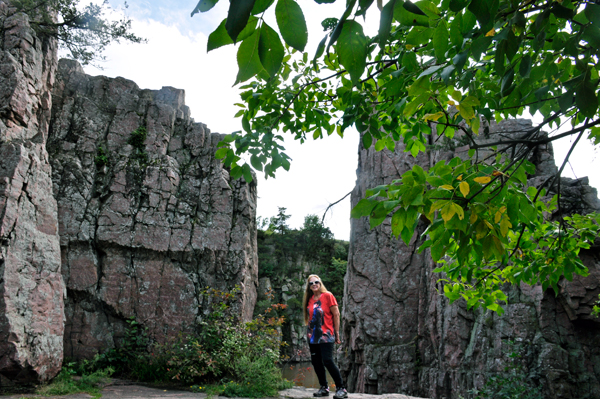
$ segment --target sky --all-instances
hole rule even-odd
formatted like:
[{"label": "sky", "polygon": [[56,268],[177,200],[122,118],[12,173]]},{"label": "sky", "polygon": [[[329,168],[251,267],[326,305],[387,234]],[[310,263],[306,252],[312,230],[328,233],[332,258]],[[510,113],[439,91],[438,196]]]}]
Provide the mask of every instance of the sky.
[{"label": "sky", "polygon": [[[212,132],[225,133],[241,130],[241,121],[233,117],[239,109],[233,104],[239,102],[239,90],[233,86],[237,72],[235,57],[237,48],[231,45],[206,53],[207,36],[226,18],[229,1],[221,0],[210,12],[189,17],[196,4],[197,0],[130,0],[125,13],[132,21],[133,32],[149,41],[145,44],[112,44],[105,51],[106,61],[100,64],[102,69],[91,66],[83,67],[89,75],[120,76],[134,81],[142,89],[159,89],[165,85],[185,90],[187,104],[195,121],[205,123]],[[278,207],[285,207],[290,218],[288,224],[293,228],[301,228],[306,215],[315,214],[321,217],[328,205],[339,200],[355,187],[359,137],[356,131],[347,130],[343,139],[335,134],[318,141],[310,140],[301,145],[293,140],[286,140],[286,152],[292,159],[290,171],[278,170],[275,178],[266,179],[258,172],[258,195],[257,216],[266,218],[277,215]],[[588,142],[582,141],[563,175],[571,177],[582,177],[588,175],[593,186],[600,189],[600,174],[592,172],[600,170],[598,151]],[[307,20],[309,34],[308,53],[313,54],[317,45],[324,35],[320,23],[324,18],[341,14],[340,7],[344,4],[317,5],[311,0],[299,0]],[[350,233],[350,199],[348,197],[328,211],[324,223],[338,239],[348,240]],[[554,145],[557,162],[563,159],[570,146],[568,137]],[[375,34],[379,20],[367,18],[366,34]],[[276,30],[274,15],[267,15],[268,24]],[[115,9],[123,5],[112,0],[111,4]]]}]

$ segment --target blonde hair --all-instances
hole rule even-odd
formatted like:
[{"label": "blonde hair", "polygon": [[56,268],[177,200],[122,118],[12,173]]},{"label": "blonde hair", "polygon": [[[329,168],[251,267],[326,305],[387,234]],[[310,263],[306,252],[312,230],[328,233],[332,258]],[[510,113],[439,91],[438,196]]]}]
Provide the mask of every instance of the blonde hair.
[{"label": "blonde hair", "polygon": [[311,288],[310,290],[309,280],[314,277],[318,279],[320,283],[319,288],[319,292],[323,293],[328,292],[321,279],[318,275],[312,274],[307,277],[306,282],[303,299],[303,309],[304,321],[306,325],[308,325],[309,319],[309,314],[307,309],[309,300],[313,295]]}]

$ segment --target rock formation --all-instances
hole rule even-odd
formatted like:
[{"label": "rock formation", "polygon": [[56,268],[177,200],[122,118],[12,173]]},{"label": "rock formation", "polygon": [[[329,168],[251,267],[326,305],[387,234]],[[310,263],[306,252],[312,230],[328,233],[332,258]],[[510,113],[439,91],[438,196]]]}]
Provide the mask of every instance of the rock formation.
[{"label": "rock formation", "polygon": [[159,91],[142,90],[132,81],[121,78],[90,77],[74,61],[60,60],[58,70],[48,145],[51,161],[55,196],[57,200],[63,277],[67,288],[65,337],[65,357],[88,358],[105,348],[112,347],[123,333],[129,318],[148,328],[149,336],[159,342],[182,331],[189,331],[203,314],[203,290],[208,287],[226,290],[240,284],[242,296],[240,311],[246,321],[251,318],[256,299],[257,271],[256,235],[256,185],[233,179],[213,155],[222,135],[210,133],[206,126],[190,119],[190,111],[184,104],[184,91],[165,86]]},{"label": "rock formation", "polygon": [[[443,285],[437,282],[439,275],[432,273],[435,266],[427,251],[417,253],[419,235],[425,230],[420,225],[409,246],[391,236],[390,220],[371,231],[367,218],[352,221],[348,269],[345,280],[342,353],[339,357],[342,370],[351,391],[371,393],[395,392],[437,399],[465,396],[467,390],[482,387],[488,379],[504,370],[510,339],[521,349],[524,370],[530,379],[544,386],[546,398],[598,398],[600,390],[600,321],[589,314],[600,292],[600,254],[598,246],[583,252],[581,258],[590,271],[588,278],[576,277],[573,282],[561,282],[562,291],[556,298],[552,290],[544,293],[539,286],[507,287],[508,300],[503,317],[485,310],[468,311],[464,302],[458,301],[451,305],[441,294]],[[427,167],[442,159],[449,159],[462,153],[460,148],[453,151],[434,151],[414,158],[398,146],[395,152],[360,149],[357,184],[352,194],[353,207],[363,197],[367,188],[391,182],[415,164]],[[564,204],[583,212],[600,209],[595,190],[587,185],[586,179],[562,179]],[[539,169],[534,181],[556,172],[551,146],[538,148],[532,159]],[[519,132],[532,125],[529,121],[515,120],[492,126],[491,134]]]},{"label": "rock formation", "polygon": [[63,356],[63,343],[64,317],[63,304],[64,286],[60,271],[60,253],[56,201],[52,195],[51,171],[46,147],[51,101],[51,93],[56,67],[56,44],[54,40],[37,36],[25,15],[17,13],[5,0],[0,0],[0,137],[0,387],[18,383],[48,380],[59,372]]}]

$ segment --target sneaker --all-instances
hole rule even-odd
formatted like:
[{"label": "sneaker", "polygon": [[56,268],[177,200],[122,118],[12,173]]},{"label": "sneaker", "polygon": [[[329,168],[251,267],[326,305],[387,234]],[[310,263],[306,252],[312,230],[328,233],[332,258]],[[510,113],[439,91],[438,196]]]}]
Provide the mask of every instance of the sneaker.
[{"label": "sneaker", "polygon": [[321,386],[319,390],[312,395],[315,397],[320,397],[329,396],[329,388],[326,386]]},{"label": "sneaker", "polygon": [[336,399],[343,399],[348,398],[348,394],[346,389],[344,388],[338,388],[333,398]]}]

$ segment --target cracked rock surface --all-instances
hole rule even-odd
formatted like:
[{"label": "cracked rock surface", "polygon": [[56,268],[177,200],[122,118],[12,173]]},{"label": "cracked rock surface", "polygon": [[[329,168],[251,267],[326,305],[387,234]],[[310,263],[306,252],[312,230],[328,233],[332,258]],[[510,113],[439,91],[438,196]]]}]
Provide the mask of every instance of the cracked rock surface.
[{"label": "cracked rock surface", "polygon": [[[451,305],[441,293],[443,289],[428,250],[418,253],[419,237],[426,227],[420,224],[408,247],[400,240],[391,237],[390,219],[371,231],[367,218],[352,219],[348,268],[345,280],[342,344],[339,356],[340,366],[352,392],[379,393],[398,392],[410,395],[432,398],[457,398],[471,388],[481,388],[489,378],[502,372],[507,363],[508,341],[513,340],[523,349],[522,362],[528,380],[543,384],[546,398],[597,398],[600,391],[600,320],[591,316],[590,312],[600,292],[600,247],[593,247],[580,255],[590,272],[588,277],[576,277],[572,282],[562,281],[560,294],[556,297],[552,290],[543,292],[540,286],[509,287],[506,292],[508,299],[503,317],[486,310],[467,310],[464,302],[458,301]],[[427,169],[440,160],[461,156],[468,149],[439,150],[413,157],[398,145],[394,153],[360,148],[356,187],[351,195],[353,207],[365,194],[366,189],[396,180],[416,163]],[[596,191],[584,180],[561,179],[562,208],[586,213],[600,209]],[[548,145],[535,151],[529,158],[537,167],[537,175],[531,177],[531,184],[538,184],[557,172],[553,157],[552,146]],[[489,135],[520,134],[532,126],[528,120],[512,120],[491,126]]]},{"label": "cracked rock surface", "polygon": [[51,99],[51,91],[56,70],[56,41],[39,37],[31,27],[28,17],[15,11],[8,1],[0,0],[0,387],[44,381],[54,377],[60,369],[63,356],[64,309],[63,304],[64,286],[60,271],[60,253],[56,201],[52,195],[51,171],[46,148]]},{"label": "cracked rock surface", "polygon": [[[256,208],[256,185],[233,179],[213,155],[223,135],[211,133],[205,125],[193,121],[184,100],[184,91],[168,87],[157,91],[140,89],[134,82],[121,78],[92,77],[85,74],[77,62],[61,60],[58,69],[48,147],[51,161],[54,192],[57,201],[63,276],[68,291],[65,305],[66,321],[64,339],[65,356],[72,358],[89,358],[103,349],[113,347],[123,335],[129,318],[148,328],[149,337],[161,343],[168,337],[193,328],[195,322],[203,317],[206,304],[202,292],[206,287],[228,290],[239,284],[241,290],[240,311],[244,320],[250,319],[256,302],[257,264],[255,216]],[[129,144],[132,133],[141,127],[148,132],[142,145]]]}]

